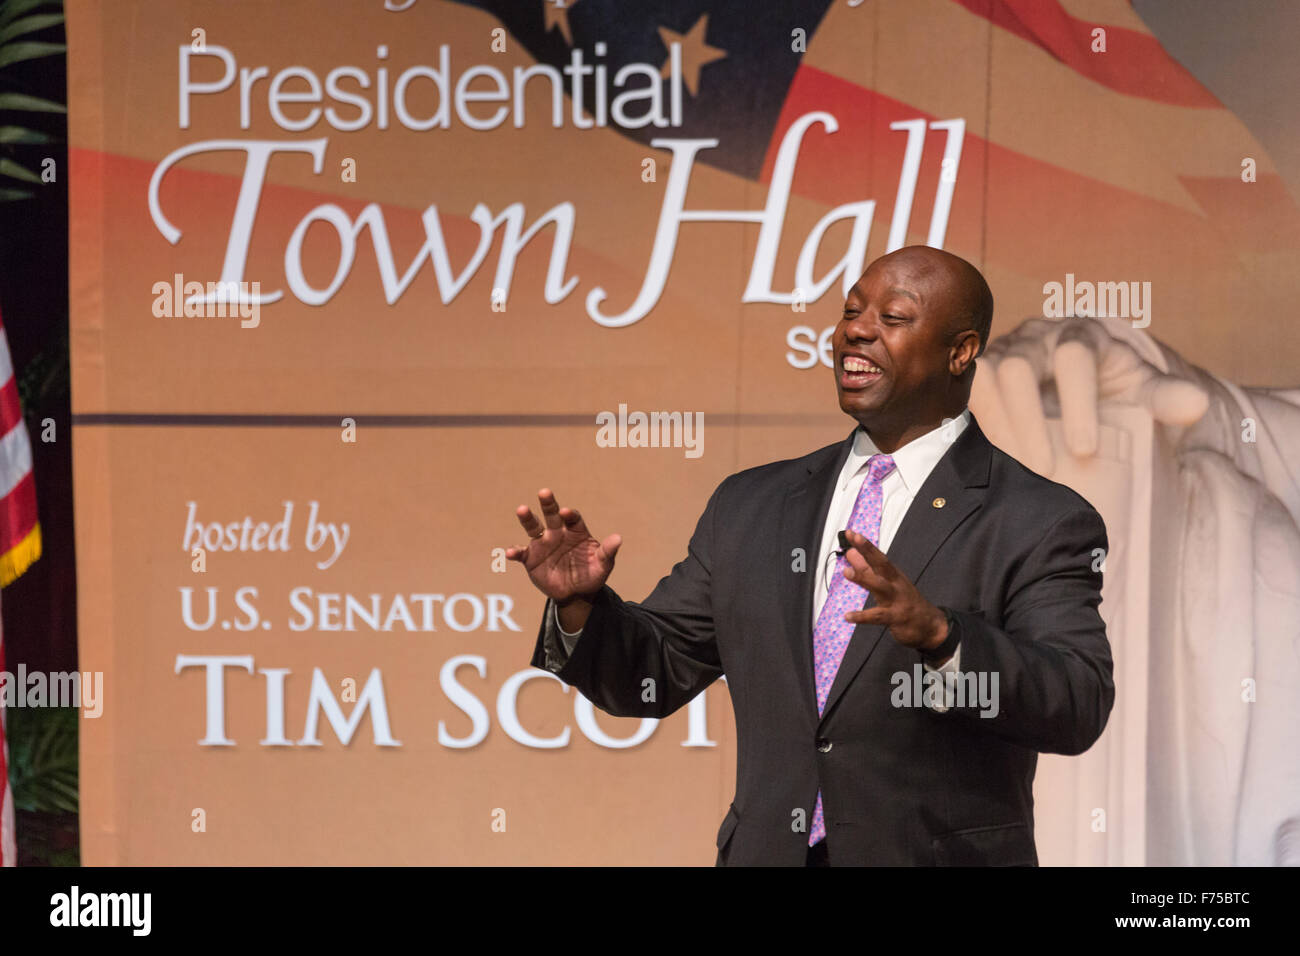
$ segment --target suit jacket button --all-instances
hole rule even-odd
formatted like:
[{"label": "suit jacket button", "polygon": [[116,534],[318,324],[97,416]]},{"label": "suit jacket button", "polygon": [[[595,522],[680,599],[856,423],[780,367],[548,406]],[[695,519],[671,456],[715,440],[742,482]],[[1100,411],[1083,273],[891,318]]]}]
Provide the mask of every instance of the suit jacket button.
[{"label": "suit jacket button", "polygon": [[825,739],[818,739],[817,746],[818,751],[822,753],[827,753],[831,751],[832,747],[832,742]]}]

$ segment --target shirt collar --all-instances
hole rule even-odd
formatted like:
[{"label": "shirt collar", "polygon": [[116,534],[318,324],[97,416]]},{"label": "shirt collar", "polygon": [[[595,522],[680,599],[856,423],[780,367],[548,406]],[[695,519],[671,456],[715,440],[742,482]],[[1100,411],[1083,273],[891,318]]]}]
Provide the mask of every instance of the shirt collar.
[{"label": "shirt collar", "polygon": [[[969,424],[971,413],[967,407],[950,425],[942,425],[904,445],[891,454],[896,468],[909,494],[915,494],[954,441]],[[851,480],[865,470],[871,457],[881,453],[862,426],[855,433],[853,445],[840,477],[839,488],[844,490]]]}]

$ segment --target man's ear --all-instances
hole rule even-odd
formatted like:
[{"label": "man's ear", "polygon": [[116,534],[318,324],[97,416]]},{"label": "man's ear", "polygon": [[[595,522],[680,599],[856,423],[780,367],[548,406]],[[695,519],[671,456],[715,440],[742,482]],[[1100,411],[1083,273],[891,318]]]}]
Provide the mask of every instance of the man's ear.
[{"label": "man's ear", "polygon": [[962,377],[973,366],[976,356],[980,350],[979,345],[979,333],[972,329],[957,333],[950,351],[950,372],[956,377]]}]

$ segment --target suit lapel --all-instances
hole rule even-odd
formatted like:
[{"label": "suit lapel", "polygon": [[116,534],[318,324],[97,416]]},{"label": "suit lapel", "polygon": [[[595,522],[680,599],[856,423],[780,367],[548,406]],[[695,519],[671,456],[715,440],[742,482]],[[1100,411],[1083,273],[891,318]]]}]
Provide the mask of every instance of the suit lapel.
[{"label": "suit lapel", "polygon": [[778,568],[791,569],[795,548],[803,549],[804,573],[795,579],[798,583],[795,600],[782,602],[784,630],[793,659],[794,673],[799,675],[802,702],[815,718],[816,712],[816,696],[812,649],[812,611],[822,534],[837,478],[853,445],[856,429],[837,447],[827,448],[827,454],[811,463],[804,478],[793,484],[787,492],[781,512],[779,550],[775,557]]},{"label": "suit lapel", "polygon": [[[938,462],[914,498],[886,553],[890,561],[914,584],[955,528],[982,505],[988,482],[992,448],[972,416],[971,420],[953,445]],[[854,679],[886,632],[885,626],[860,624],[854,630],[830,691],[821,721],[823,725],[847,687]],[[875,597],[871,593],[863,607],[875,607]],[[942,508],[932,504],[937,497],[946,500]],[[829,500],[821,515],[824,519]]]}]

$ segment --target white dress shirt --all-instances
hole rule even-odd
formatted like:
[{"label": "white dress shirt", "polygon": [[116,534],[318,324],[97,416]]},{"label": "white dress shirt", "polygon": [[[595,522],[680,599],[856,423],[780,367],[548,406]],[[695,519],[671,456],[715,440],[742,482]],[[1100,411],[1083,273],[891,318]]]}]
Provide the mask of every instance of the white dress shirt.
[{"label": "white dress shirt", "polygon": [[[915,496],[938,462],[969,423],[970,410],[964,410],[958,418],[917,438],[892,453],[895,468],[882,481],[882,516],[877,547],[887,554],[894,537]],[[865,430],[860,427],[855,435],[853,446],[837,480],[827,516],[820,547],[813,615],[814,626],[828,596],[835,564],[829,556],[838,548],[838,532],[847,528],[855,503],[868,473],[869,458],[881,453]]]},{"label": "white dress shirt", "polygon": [[[896,466],[882,482],[882,519],[877,547],[887,554],[893,539],[917,493],[938,462],[970,422],[970,413],[967,408],[956,418],[898,448],[891,455]],[[813,629],[827,599],[836,561],[832,557],[838,546],[838,532],[847,528],[857,497],[868,472],[869,458],[881,453],[861,426],[855,434],[853,445],[837,479],[824,527],[818,556],[812,617]],[[570,655],[583,631],[569,632],[559,627],[558,609],[555,613],[555,623],[566,652]],[[925,663],[926,670],[955,673],[959,670],[960,644],[953,656],[938,669]]]}]

